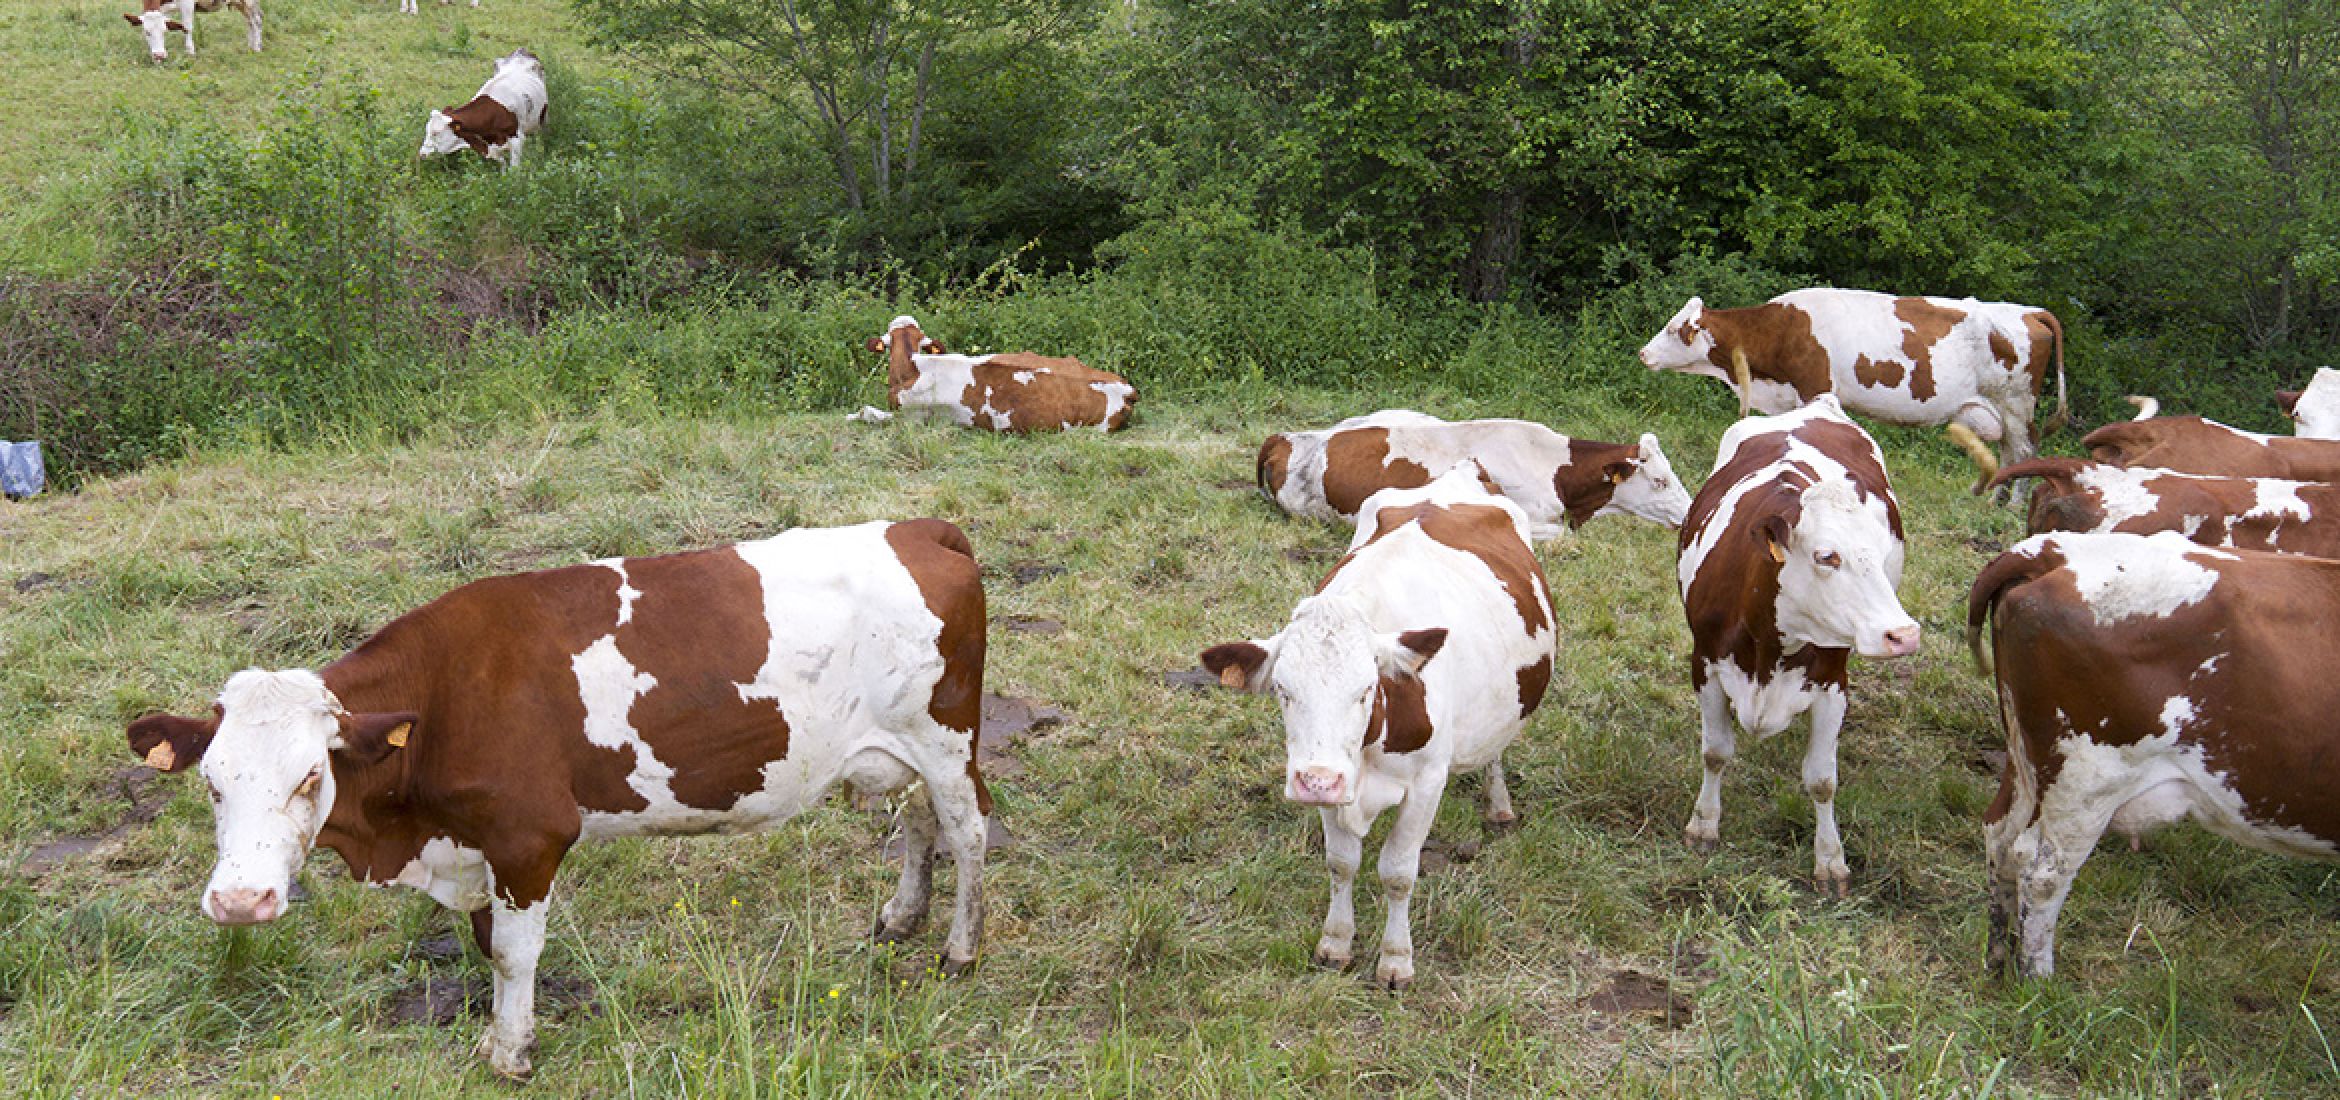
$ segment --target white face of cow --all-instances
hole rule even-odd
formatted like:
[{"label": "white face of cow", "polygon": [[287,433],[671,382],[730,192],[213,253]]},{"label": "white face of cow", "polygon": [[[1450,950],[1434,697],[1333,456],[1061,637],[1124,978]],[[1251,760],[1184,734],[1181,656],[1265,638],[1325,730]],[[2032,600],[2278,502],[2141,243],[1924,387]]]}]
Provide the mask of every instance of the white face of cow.
[{"label": "white face of cow", "polygon": [[2320,367],[2291,409],[2291,416],[2295,423],[2295,434],[2301,438],[2340,439],[2340,371],[2330,367]]},{"label": "white face of cow", "polygon": [[1704,308],[1702,299],[1693,296],[1639,352],[1639,359],[1651,370],[1673,370],[1720,374],[1707,357],[1714,347],[1713,335],[1702,323]]},{"label": "white face of cow", "polygon": [[873,350],[890,351],[895,336],[906,329],[918,333],[916,345],[910,349],[915,354],[940,354],[944,351],[940,344],[925,336],[913,316],[902,315],[892,319],[884,335],[871,339],[870,346]]},{"label": "white face of cow", "polygon": [[159,62],[168,61],[166,34],[171,31],[184,31],[184,26],[179,21],[172,19],[163,11],[158,10],[139,13],[125,13],[125,19],[140,30],[152,60]]},{"label": "white face of cow", "polygon": [[342,743],[338,706],[317,675],[303,670],[274,672],[252,669],[235,674],[221,691],[219,727],[198,765],[214,805],[217,861],[200,906],[205,915],[224,925],[268,922],[283,913],[291,882],[327,818],[335,796],[335,781],[328,754]]},{"label": "white face of cow", "polygon": [[454,153],[468,147],[461,137],[456,134],[451,121],[443,110],[433,109],[426,124],[426,132],[417,156],[425,158]]},{"label": "white face of cow", "polygon": [[1398,634],[1375,632],[1357,606],[1342,598],[1312,597],[1297,606],[1290,624],[1279,635],[1249,643],[1266,656],[1245,670],[1244,688],[1274,693],[1284,717],[1287,751],[1285,798],[1305,805],[1348,806],[1357,799],[1366,736],[1381,677],[1411,678],[1431,656],[1405,647]]},{"label": "white face of cow", "polygon": [[1789,642],[1850,649],[1869,657],[1900,657],[1916,653],[1922,628],[1900,605],[1895,591],[1902,572],[1904,547],[1892,533],[1882,501],[1862,501],[1847,482],[1828,481],[1804,491],[1800,518],[1782,546],[1774,541],[1775,554],[1783,555],[1776,608],[1778,630]]},{"label": "white face of cow", "polygon": [[1617,484],[1609,501],[1595,515],[1622,513],[1636,515],[1671,528],[1679,527],[1686,517],[1691,504],[1691,497],[1671,466],[1654,434],[1645,433],[1640,437],[1635,467],[1625,480]]}]

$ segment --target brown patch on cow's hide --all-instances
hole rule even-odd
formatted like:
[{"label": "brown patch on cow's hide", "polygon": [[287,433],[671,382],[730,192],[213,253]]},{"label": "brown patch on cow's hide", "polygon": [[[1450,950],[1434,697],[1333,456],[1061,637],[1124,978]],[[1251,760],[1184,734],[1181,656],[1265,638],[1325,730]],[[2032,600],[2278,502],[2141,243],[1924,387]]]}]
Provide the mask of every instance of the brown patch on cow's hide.
[{"label": "brown patch on cow's hide", "polygon": [[920,519],[890,525],[885,538],[918,585],[930,611],[943,622],[937,644],[944,661],[944,673],[935,686],[928,708],[931,717],[946,727],[968,733],[970,754],[967,770],[976,788],[980,812],[991,814],[991,798],[975,760],[979,747],[982,687],[987,641],[986,606],[980,571],[967,536],[957,526],[938,519]]},{"label": "brown patch on cow's hide", "polygon": [[[1012,353],[989,356],[971,367],[972,380],[959,399],[974,415],[974,426],[991,430],[995,425],[984,408],[1007,415],[1007,432],[1042,432],[1103,425],[1110,431],[1122,429],[1135,402],[1134,392],[1108,418],[1109,398],[1093,387],[1097,384],[1127,383],[1121,376],[1092,368],[1073,358],[1043,356],[1031,353]],[[1018,374],[1028,374],[1028,380],[1019,380]]]},{"label": "brown patch on cow's hide", "polygon": [[1287,479],[1292,445],[1289,437],[1280,433],[1269,436],[1261,445],[1256,459],[1255,478],[1260,492],[1272,501],[1278,496]]},{"label": "brown patch on cow's hide", "polygon": [[2157,467],[2185,473],[2243,477],[2269,477],[2318,482],[2340,481],[2340,441],[2279,436],[2258,437],[2200,417],[2160,417],[2139,421],[2120,421],[2097,428],[2081,440],[2094,460],[2124,467]]},{"label": "brown patch on cow's hide", "polygon": [[1568,524],[1572,529],[1580,527],[1611,501],[1616,485],[1609,472],[1620,463],[1638,465],[1638,445],[1609,443],[1571,438],[1568,442],[1569,461],[1556,467],[1553,476],[1553,489],[1562,506]]},{"label": "brown patch on cow's hide", "polygon": [[1353,519],[1365,500],[1376,491],[1387,488],[1419,488],[1433,479],[1425,467],[1404,458],[1391,459],[1387,429],[1378,427],[1337,431],[1326,438],[1322,484],[1326,501],[1336,514]]},{"label": "brown patch on cow's hide", "polygon": [[900,395],[915,385],[920,374],[913,354],[927,339],[914,323],[889,330],[885,340],[885,350],[888,360],[888,408],[897,409],[901,407]]},{"label": "brown patch on cow's hide", "polygon": [[1912,364],[1909,382],[1910,393],[1918,402],[1928,401],[1938,392],[1933,373],[1932,350],[1967,314],[1963,311],[1932,303],[1922,298],[1897,298],[1894,307],[1895,316],[1910,328],[1903,336],[1902,349]]},{"label": "brown patch on cow's hide", "polygon": [[2060,364],[2063,335],[2060,320],[2051,312],[2044,310],[2026,312],[2023,318],[2031,346],[2027,370],[2031,379],[2031,388],[2034,395],[2044,395],[2049,371]]},{"label": "brown patch on cow's hide", "polygon": [[1547,690],[1553,669],[1552,658],[1547,655],[1530,665],[1519,668],[1516,673],[1519,692],[1521,717],[1525,718],[1538,708]]},{"label": "brown patch on cow's hide", "polygon": [[1710,363],[1727,373],[1732,369],[1730,353],[1735,349],[1744,351],[1751,375],[1791,386],[1804,402],[1833,389],[1833,381],[1827,353],[1814,337],[1810,315],[1797,307],[1775,302],[1740,309],[1704,311],[1705,325],[1716,337],[1708,356]]},{"label": "brown patch on cow's hide", "polygon": [[2017,368],[2017,353],[2014,344],[2002,333],[1995,328],[1987,334],[1987,345],[1991,356],[2002,368],[2011,372]]},{"label": "brown patch on cow's hide", "polygon": [[634,701],[627,717],[656,757],[676,768],[669,786],[678,803],[701,810],[727,811],[744,795],[763,789],[765,765],[787,757],[791,730],[775,700],[742,700],[738,685],[752,683],[769,654],[774,627],[766,620],[760,576],[734,549],[701,553],[626,560],[627,583],[638,592],[630,622],[614,627],[619,654],[656,683]]},{"label": "brown patch on cow's hide", "polygon": [[1381,743],[1383,751],[1393,753],[1408,753],[1419,750],[1428,744],[1434,732],[1426,707],[1425,685],[1418,677],[1393,678],[1384,676],[1380,679],[1365,737],[1365,744]]},{"label": "brown patch on cow's hide", "polygon": [[442,109],[455,135],[482,156],[487,156],[491,148],[508,142],[520,132],[519,119],[511,110],[482,92],[466,104]]},{"label": "brown patch on cow's hide", "polygon": [[1898,387],[1907,372],[1901,363],[1891,360],[1875,361],[1864,354],[1857,356],[1854,366],[1856,379],[1862,386],[1890,388]]}]

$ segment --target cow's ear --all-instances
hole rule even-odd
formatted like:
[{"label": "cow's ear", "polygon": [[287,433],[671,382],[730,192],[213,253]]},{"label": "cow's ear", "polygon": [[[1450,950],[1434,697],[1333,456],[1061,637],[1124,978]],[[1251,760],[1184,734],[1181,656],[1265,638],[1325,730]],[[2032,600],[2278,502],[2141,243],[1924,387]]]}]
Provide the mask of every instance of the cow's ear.
[{"label": "cow's ear", "polygon": [[177,20],[167,20],[165,26],[168,31],[185,33],[186,28],[182,23]]},{"label": "cow's ear", "polygon": [[2296,417],[2296,404],[2304,391],[2276,391],[2275,399],[2286,417]]},{"label": "cow's ear", "polygon": [[1759,534],[1766,544],[1769,554],[1775,563],[1782,564],[1786,563],[1791,530],[1785,518],[1777,514],[1765,516],[1758,528]]},{"label": "cow's ear", "polygon": [[1607,464],[1602,472],[1607,481],[1613,485],[1620,485],[1631,478],[1639,466],[1635,461],[1622,460]]},{"label": "cow's ear", "polygon": [[1393,635],[1384,635],[1376,638],[1375,652],[1383,675],[1399,679],[1412,679],[1418,676],[1421,667],[1441,650],[1448,636],[1448,629],[1441,627],[1413,630]]},{"label": "cow's ear", "polygon": [[130,750],[159,772],[178,772],[194,765],[201,757],[216,734],[219,723],[215,708],[215,717],[207,721],[157,713],[144,716],[130,723],[126,729]]},{"label": "cow's ear", "polygon": [[945,349],[936,341],[930,338],[926,338],[921,341],[919,350],[923,354],[937,355],[945,353]]},{"label": "cow's ear", "polygon": [[882,337],[870,337],[865,346],[871,353],[885,354],[888,350],[886,339]]},{"label": "cow's ear", "polygon": [[1203,667],[1219,677],[1221,685],[1231,689],[1255,693],[1265,690],[1269,682],[1277,638],[1222,644],[1205,649],[1200,657]]},{"label": "cow's ear", "polygon": [[134,26],[139,26],[141,21],[137,15],[129,13],[123,13],[123,18],[129,23]]},{"label": "cow's ear", "polygon": [[374,764],[407,744],[420,717],[412,712],[347,714],[339,716],[339,731],[330,748],[358,764]]}]

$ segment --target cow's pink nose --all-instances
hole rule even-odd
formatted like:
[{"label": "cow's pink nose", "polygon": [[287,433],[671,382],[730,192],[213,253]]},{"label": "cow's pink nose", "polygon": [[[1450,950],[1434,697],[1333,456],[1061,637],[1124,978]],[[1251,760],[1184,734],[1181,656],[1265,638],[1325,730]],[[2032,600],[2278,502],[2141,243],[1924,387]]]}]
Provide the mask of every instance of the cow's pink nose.
[{"label": "cow's pink nose", "polygon": [[1900,657],[1914,654],[1918,650],[1922,629],[1920,625],[1913,623],[1907,626],[1887,630],[1884,634],[1886,657]]},{"label": "cow's pink nose", "polygon": [[1298,803],[1320,805],[1339,805],[1343,800],[1345,779],[1339,772],[1325,768],[1307,768],[1293,771],[1287,792],[1287,798]]},{"label": "cow's pink nose", "polygon": [[283,908],[282,894],[276,889],[272,887],[258,890],[246,888],[211,891],[211,907],[215,922],[230,925],[248,925],[268,922],[281,915]]}]

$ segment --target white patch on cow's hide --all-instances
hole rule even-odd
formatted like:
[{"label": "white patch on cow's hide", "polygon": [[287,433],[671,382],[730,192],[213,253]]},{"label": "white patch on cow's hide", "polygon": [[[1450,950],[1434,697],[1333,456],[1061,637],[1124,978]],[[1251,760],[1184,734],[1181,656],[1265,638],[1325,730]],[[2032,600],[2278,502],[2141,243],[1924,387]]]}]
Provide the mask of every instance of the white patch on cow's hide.
[{"label": "white patch on cow's hide", "polygon": [[2106,512],[2101,528],[2109,529],[2152,512],[2158,507],[2158,497],[2144,484],[2147,480],[2161,475],[2162,471],[2149,469],[2133,470],[2102,464],[2091,464],[2081,467],[2074,477],[2075,484],[2097,496]]},{"label": "white patch on cow's hide", "polygon": [[2181,734],[2185,726],[2194,720],[2197,714],[2190,698],[2180,695],[2171,697],[2165,701],[2160,717],[2161,725],[2164,732],[2174,737]]},{"label": "white patch on cow's hide", "polygon": [[405,886],[422,891],[446,907],[467,913],[489,905],[488,870],[482,852],[461,846],[444,836],[428,840],[415,859],[409,861],[389,884]]},{"label": "white patch on cow's hide", "polygon": [[628,625],[632,620],[634,604],[643,593],[632,586],[622,557],[596,560],[590,563],[608,568],[617,573],[619,580],[618,595],[620,599],[620,609],[615,623],[619,626]]},{"label": "white patch on cow's hide", "polygon": [[618,649],[614,634],[599,639],[571,659],[585,713],[584,732],[589,742],[604,749],[632,748],[634,760],[627,784],[649,804],[640,814],[618,815],[587,814],[587,832],[593,831],[593,819],[604,816],[632,817],[652,831],[689,813],[674,797],[670,786],[675,773],[673,766],[660,760],[632,724],[630,714],[634,702],[657,685],[655,677],[639,671]]},{"label": "white patch on cow's hide", "polygon": [[2213,832],[2248,847],[2293,857],[2330,858],[2340,854],[2340,847],[2303,829],[2255,821],[2226,774],[2209,769],[2202,746],[2166,731],[2124,746],[2106,746],[2080,733],[2068,733],[2056,742],[2062,761],[2055,783],[2046,791],[2040,808],[2043,820],[2076,816],[2109,821],[2111,830],[2131,837],[2190,818]]},{"label": "white patch on cow's hide", "polygon": [[1013,372],[1011,376],[1018,384],[1029,385],[1036,375],[1034,371],[1027,369]]},{"label": "white patch on cow's hide", "polygon": [[1729,659],[1709,661],[1706,666],[1707,676],[1720,684],[1741,727],[1757,738],[1767,738],[1785,730],[1795,718],[1809,710],[1822,694],[1838,691],[1834,685],[1812,685],[1801,668],[1775,670],[1776,674],[1770,681],[1756,681]]},{"label": "white patch on cow's hide", "polygon": [[2304,486],[2302,482],[2268,478],[2253,479],[2256,493],[2254,503],[2244,514],[2250,518],[2290,518],[2306,522],[2314,517],[2311,508],[2299,495]]},{"label": "white patch on cow's hide", "polygon": [[2146,536],[2115,534],[2038,536],[2019,547],[2043,542],[2061,552],[2079,593],[2101,626],[2137,617],[2165,617],[2206,597],[2216,585],[2220,574],[2192,559],[2203,556],[2232,561],[2232,554],[2196,545],[2177,532],[2161,532]]},{"label": "white patch on cow's hide", "polygon": [[1104,416],[1096,426],[1101,430],[1107,430],[1115,417],[1128,405],[1135,392],[1134,387],[1124,382],[1091,382],[1089,387],[1106,398],[1106,408]]}]

